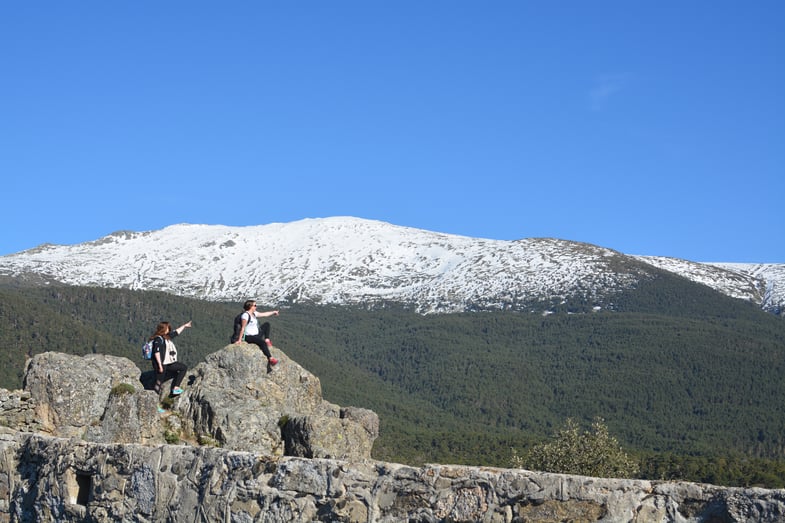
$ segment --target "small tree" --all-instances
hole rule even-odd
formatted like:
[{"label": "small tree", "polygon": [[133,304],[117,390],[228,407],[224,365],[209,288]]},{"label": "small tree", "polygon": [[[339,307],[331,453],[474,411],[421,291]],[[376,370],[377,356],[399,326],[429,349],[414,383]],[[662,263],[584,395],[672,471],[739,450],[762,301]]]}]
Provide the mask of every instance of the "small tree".
[{"label": "small tree", "polygon": [[581,431],[575,420],[567,419],[564,426],[554,437],[553,441],[535,446],[524,457],[520,457],[514,452],[511,462],[513,466],[558,473],[573,474],[600,477],[614,477],[629,478],[638,472],[638,464],[625,453],[615,438],[610,435],[603,419],[597,417],[592,424],[592,431]]}]

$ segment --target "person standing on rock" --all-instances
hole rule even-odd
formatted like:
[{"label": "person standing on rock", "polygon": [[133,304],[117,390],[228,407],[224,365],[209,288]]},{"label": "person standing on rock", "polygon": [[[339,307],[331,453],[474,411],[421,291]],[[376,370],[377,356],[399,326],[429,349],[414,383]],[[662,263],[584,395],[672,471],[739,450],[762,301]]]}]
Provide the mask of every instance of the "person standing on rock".
[{"label": "person standing on rock", "polygon": [[152,360],[153,369],[156,375],[155,391],[160,392],[161,385],[168,379],[172,378],[171,395],[176,396],[182,394],[183,390],[180,386],[187,370],[186,365],[181,362],[177,361],[177,349],[172,339],[176,337],[186,329],[192,327],[192,322],[190,321],[172,331],[170,322],[160,322],[157,326],[155,333],[150,338],[153,342]]},{"label": "person standing on rock", "polygon": [[265,322],[259,326],[258,318],[274,316],[278,316],[279,310],[274,310],[263,312],[257,312],[256,300],[247,300],[243,306],[244,311],[235,318],[233,334],[231,338],[231,343],[238,344],[244,341],[248,343],[256,344],[260,348],[267,358],[270,366],[276,365],[279,361],[271,355],[270,349],[272,345],[270,338],[270,333],[271,327],[269,322]]}]

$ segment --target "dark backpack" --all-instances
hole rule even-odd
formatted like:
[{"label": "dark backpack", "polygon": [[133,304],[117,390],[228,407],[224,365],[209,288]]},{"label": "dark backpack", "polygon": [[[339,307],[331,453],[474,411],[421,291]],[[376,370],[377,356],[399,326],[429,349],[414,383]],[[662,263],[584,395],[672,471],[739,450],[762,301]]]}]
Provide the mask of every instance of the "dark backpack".
[{"label": "dark backpack", "polygon": [[236,316],[234,320],[234,324],[233,333],[230,339],[230,343],[234,343],[238,341],[240,333],[242,329],[242,319],[245,314],[249,314],[249,322],[250,320],[250,314],[248,311],[244,311],[237,316]]}]

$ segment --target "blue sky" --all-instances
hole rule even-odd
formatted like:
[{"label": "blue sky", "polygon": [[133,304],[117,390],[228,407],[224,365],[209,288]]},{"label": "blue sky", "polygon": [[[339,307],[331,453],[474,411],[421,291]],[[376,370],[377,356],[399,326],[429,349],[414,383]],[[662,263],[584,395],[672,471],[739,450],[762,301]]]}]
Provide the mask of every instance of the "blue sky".
[{"label": "blue sky", "polygon": [[329,216],[353,216],[435,231],[506,240],[544,236],[591,243],[633,254],[672,256],[697,261],[785,263],[785,1],[765,1],[496,1],[428,0],[167,2],[34,1],[0,2],[0,223],[0,256],[48,243],[69,244],[93,240],[117,230],[145,231],[177,223],[253,225]]}]

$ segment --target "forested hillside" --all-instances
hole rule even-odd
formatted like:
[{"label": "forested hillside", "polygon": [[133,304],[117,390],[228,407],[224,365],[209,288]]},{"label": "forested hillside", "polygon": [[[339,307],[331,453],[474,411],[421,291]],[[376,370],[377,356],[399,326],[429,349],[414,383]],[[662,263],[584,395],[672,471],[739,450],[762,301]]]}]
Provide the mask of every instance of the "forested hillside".
[{"label": "forested hillside", "polygon": [[[663,276],[663,280],[618,297],[615,312],[569,313],[584,307],[569,304],[549,315],[496,312],[422,316],[394,308],[371,311],[339,307],[293,307],[272,320],[274,344],[321,379],[325,398],[338,404],[368,407],[378,413],[383,427],[373,453],[379,459],[416,464],[426,462],[508,465],[512,447],[520,450],[546,438],[569,417],[584,423],[601,416],[623,445],[642,459],[644,475],[731,484],[785,486],[785,321],[685,280]],[[160,293],[72,287],[0,288],[0,345],[3,362],[0,387],[19,388],[24,356],[48,350],[76,353],[100,352],[128,357],[147,370],[138,348],[161,319],[177,325],[190,319],[195,325],[177,341],[183,360],[191,367],[228,343],[232,319],[240,310],[240,304],[209,303]]]}]

